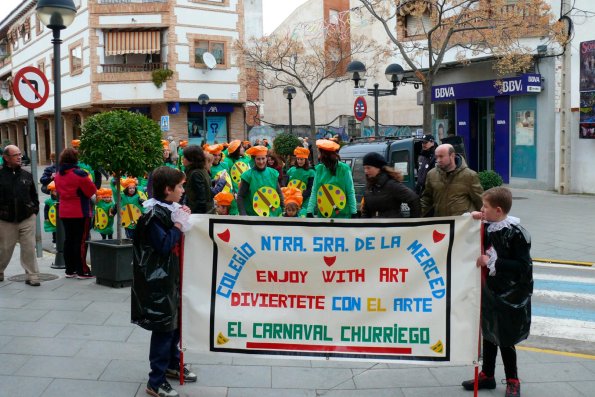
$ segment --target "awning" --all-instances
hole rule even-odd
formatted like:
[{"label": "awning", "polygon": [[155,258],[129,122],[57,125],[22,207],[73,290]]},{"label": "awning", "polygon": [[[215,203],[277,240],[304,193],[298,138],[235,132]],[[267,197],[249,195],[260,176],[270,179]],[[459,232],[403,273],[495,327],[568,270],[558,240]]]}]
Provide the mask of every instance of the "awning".
[{"label": "awning", "polygon": [[107,56],[127,54],[153,54],[160,53],[161,42],[160,39],[160,31],[112,31],[108,32],[105,32],[105,55]]}]

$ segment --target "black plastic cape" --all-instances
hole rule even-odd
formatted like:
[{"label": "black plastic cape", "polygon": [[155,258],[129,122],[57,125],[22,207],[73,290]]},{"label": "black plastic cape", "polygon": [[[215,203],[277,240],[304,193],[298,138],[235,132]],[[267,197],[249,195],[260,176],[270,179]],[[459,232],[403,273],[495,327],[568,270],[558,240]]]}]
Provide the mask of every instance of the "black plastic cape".
[{"label": "black plastic cape", "polygon": [[532,263],[530,252],[531,241],[529,233],[521,226],[517,224],[512,224],[497,231],[486,233],[484,242],[486,249],[493,245],[497,253],[496,272],[495,276],[487,276],[482,291],[482,330],[484,338],[499,346],[512,346],[525,339],[529,336],[531,320],[531,297],[533,290]]},{"label": "black plastic cape", "polygon": [[166,255],[162,255],[154,249],[148,241],[149,229],[158,226],[165,231],[172,230],[173,226],[170,210],[156,204],[154,207],[140,217],[137,225],[133,247],[133,280],[131,306],[131,316],[132,322],[147,330],[163,332],[173,331],[178,328],[178,314],[180,295],[180,276],[179,265],[180,241],[175,242],[175,246],[168,250]]}]

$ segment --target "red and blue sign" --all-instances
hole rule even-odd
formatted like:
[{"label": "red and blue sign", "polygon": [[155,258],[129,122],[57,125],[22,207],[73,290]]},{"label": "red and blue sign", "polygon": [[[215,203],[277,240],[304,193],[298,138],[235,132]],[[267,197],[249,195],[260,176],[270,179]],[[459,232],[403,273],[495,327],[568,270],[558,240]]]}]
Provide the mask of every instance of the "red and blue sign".
[{"label": "red and blue sign", "polygon": [[358,97],[357,97],[354,103],[354,115],[356,119],[357,120],[361,122],[362,121],[366,118],[367,112],[367,104],[365,98],[361,96],[360,96]]}]

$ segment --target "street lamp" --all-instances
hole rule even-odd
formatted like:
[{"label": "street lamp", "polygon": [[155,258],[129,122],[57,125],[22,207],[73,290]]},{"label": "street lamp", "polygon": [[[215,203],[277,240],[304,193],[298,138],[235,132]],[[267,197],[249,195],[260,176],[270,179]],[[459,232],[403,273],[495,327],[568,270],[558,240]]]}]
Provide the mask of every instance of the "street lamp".
[{"label": "street lamp", "polygon": [[206,119],[206,107],[209,103],[210,97],[206,94],[200,94],[198,98],[198,103],[202,106],[203,120],[203,128],[204,138],[205,144],[207,140]]},{"label": "street lamp", "polygon": [[283,90],[283,94],[288,101],[289,105],[289,133],[292,134],[292,108],[291,103],[293,98],[295,98],[297,92],[294,86],[286,86]]},{"label": "street lamp", "polygon": [[[385,71],[385,75],[388,81],[392,83],[393,87],[392,89],[379,89],[379,83],[374,83],[374,89],[367,89],[367,95],[374,97],[375,119],[375,136],[379,136],[378,105],[378,98],[382,96],[397,95],[397,86],[404,84],[414,84],[415,89],[419,88],[419,81],[411,81],[404,77],[404,70],[400,64],[390,64]],[[353,61],[348,64],[347,71],[352,81],[353,79],[355,88],[360,88],[360,81],[365,81],[366,66],[362,62],[358,61]]]},{"label": "street lamp", "polygon": [[[69,26],[74,20],[76,13],[76,9],[73,0],[38,0],[36,8],[37,16],[42,23],[52,30],[53,34],[52,45],[53,43],[54,65],[53,81],[54,89],[54,118],[56,166],[59,167],[59,157],[62,151],[63,141],[62,126],[61,103],[61,90],[60,45],[62,41],[60,38],[60,31]],[[65,267],[63,253],[64,233],[62,223],[58,220],[56,234],[56,251],[55,261],[52,267],[61,269]]]}]

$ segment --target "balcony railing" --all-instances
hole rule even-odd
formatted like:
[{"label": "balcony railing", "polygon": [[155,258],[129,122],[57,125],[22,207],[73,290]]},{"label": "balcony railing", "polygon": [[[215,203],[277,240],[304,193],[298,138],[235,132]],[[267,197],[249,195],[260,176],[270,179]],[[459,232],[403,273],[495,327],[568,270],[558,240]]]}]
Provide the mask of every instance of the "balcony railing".
[{"label": "balcony railing", "polygon": [[102,69],[104,73],[116,73],[135,72],[139,72],[152,71],[158,69],[167,69],[167,62],[152,62],[154,63],[134,64],[101,64]]},{"label": "balcony railing", "polygon": [[168,1],[166,0],[98,0],[99,5],[100,4],[121,4],[140,3],[165,3]]}]

